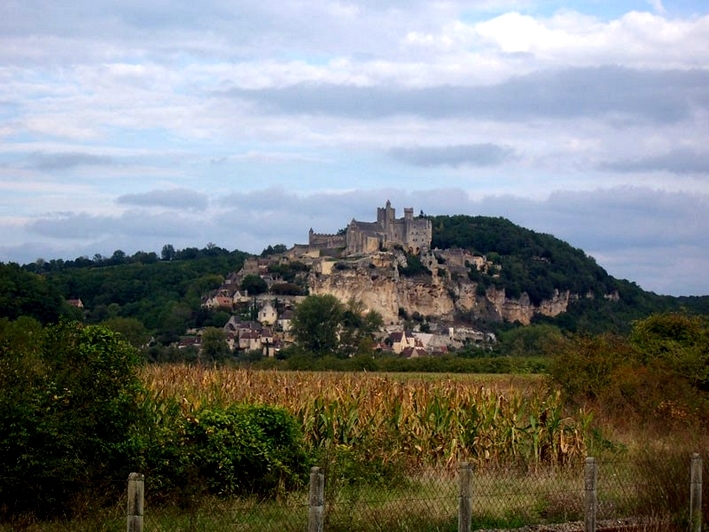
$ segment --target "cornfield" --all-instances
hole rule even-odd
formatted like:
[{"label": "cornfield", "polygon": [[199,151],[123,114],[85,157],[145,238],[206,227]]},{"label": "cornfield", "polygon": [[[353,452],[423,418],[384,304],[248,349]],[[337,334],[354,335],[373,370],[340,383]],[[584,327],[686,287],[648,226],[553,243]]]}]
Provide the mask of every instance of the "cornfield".
[{"label": "cornfield", "polygon": [[584,436],[590,422],[590,415],[580,411],[574,418],[564,414],[560,394],[548,391],[541,385],[524,386],[446,377],[435,379],[400,379],[395,376],[361,373],[322,373],[259,371],[231,368],[213,368],[178,365],[151,365],[143,369],[143,377],[153,408],[166,409],[168,404],[179,405],[184,415],[192,415],[205,405],[224,406],[233,403],[255,403],[284,407],[299,420],[308,446],[314,450],[349,452],[364,459],[384,463],[402,463],[411,468],[457,464],[469,460],[479,466],[509,463],[531,466],[568,463],[585,454]]}]

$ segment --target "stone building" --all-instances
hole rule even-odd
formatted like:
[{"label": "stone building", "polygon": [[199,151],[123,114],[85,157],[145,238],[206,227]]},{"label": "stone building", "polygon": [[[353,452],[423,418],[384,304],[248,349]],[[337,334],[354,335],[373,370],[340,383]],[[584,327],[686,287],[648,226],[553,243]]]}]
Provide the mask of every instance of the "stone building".
[{"label": "stone building", "polygon": [[396,219],[395,210],[391,205],[391,201],[387,201],[385,207],[377,209],[377,222],[361,222],[353,219],[347,228],[346,235],[346,254],[372,253],[380,249],[386,249],[399,245],[407,252],[417,253],[428,250],[431,244],[432,234],[432,225],[430,220],[425,218],[414,218],[412,208],[404,208],[404,218]]},{"label": "stone building", "polygon": [[396,218],[395,209],[391,206],[391,202],[387,201],[385,207],[377,209],[377,220],[373,222],[362,222],[353,219],[347,227],[344,234],[326,234],[316,233],[310,228],[308,249],[313,250],[327,250],[338,249],[343,251],[344,255],[351,255],[375,252],[381,249],[388,249],[395,246],[401,246],[406,252],[419,253],[430,248],[432,236],[432,226],[431,221],[422,217],[416,219],[413,215],[413,208],[404,208],[404,218]]}]

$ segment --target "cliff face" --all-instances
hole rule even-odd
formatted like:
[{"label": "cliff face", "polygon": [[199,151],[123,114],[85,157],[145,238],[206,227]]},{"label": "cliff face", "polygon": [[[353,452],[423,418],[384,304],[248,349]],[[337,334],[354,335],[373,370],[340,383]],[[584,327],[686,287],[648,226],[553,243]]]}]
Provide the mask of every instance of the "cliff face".
[{"label": "cliff face", "polygon": [[408,277],[400,275],[396,267],[401,262],[398,257],[379,256],[330,270],[330,274],[314,273],[309,276],[308,283],[311,294],[330,294],[345,302],[351,299],[359,300],[368,308],[379,312],[387,324],[399,322],[399,308],[411,315],[417,313],[423,316],[433,316],[440,321],[453,321],[460,313],[497,321],[517,321],[528,325],[535,314],[554,316],[566,311],[568,304],[578,298],[568,292],[556,292],[550,300],[543,301],[537,306],[533,305],[525,293],[518,299],[506,298],[504,290],[488,289],[484,296],[477,295],[477,284],[459,276],[457,281],[452,281],[445,268],[435,269],[433,274]]}]

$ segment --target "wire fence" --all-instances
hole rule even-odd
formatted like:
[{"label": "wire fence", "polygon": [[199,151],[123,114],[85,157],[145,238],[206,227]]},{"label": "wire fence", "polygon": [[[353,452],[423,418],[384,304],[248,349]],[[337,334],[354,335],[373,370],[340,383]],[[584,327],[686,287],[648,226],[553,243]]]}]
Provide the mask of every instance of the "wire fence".
[{"label": "wire fence", "polygon": [[[623,530],[699,530],[708,509],[701,510],[701,460],[696,456],[691,459],[687,457],[669,459],[650,456],[646,459],[620,460],[588,459],[584,462],[552,466],[482,464],[420,469],[374,482],[344,480],[332,466],[311,472],[309,489],[283,494],[272,501],[253,497],[231,498],[196,496],[158,503],[151,500],[150,479],[133,473],[127,485],[122,479],[122,494],[111,503],[84,514],[90,516],[28,529],[45,532],[118,532],[248,532],[291,531],[296,532],[413,531],[440,532],[513,529],[533,525],[566,524],[563,530],[608,530],[623,524]],[[15,530],[0,523],[0,532]]]}]

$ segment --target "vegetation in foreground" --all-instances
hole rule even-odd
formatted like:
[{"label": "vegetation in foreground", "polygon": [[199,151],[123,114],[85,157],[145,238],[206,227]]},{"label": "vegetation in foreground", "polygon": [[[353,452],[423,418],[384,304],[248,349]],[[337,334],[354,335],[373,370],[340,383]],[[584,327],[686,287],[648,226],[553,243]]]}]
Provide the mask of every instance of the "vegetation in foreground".
[{"label": "vegetation in foreground", "polygon": [[[608,461],[625,462],[640,495],[632,508],[656,509],[658,500],[665,501],[667,511],[686,506],[679,486],[686,485],[686,462],[690,451],[706,449],[707,402],[709,327],[703,318],[668,313],[637,322],[630,336],[566,337],[553,358],[549,382],[527,379],[505,384],[442,376],[438,379],[367,374],[253,371],[248,369],[180,365],[142,366],[134,350],[109,328],[68,323],[45,327],[27,318],[0,321],[0,379],[2,467],[2,515],[16,528],[37,518],[63,514],[69,501],[76,516],[91,515],[103,503],[87,496],[99,492],[112,499],[131,469],[141,470],[151,479],[151,505],[172,503],[185,508],[199,508],[198,501],[248,496],[281,501],[301,491],[311,463],[324,466],[332,485],[355,495],[360,487],[393,494],[414,482],[418,472],[430,467],[451,474],[460,460],[473,461],[479,474],[521,470],[528,474],[554,466],[569,469],[588,453]],[[547,520],[561,518],[548,499],[535,516]],[[642,483],[642,478],[663,479],[667,482]]]}]

